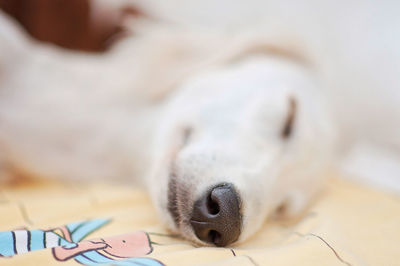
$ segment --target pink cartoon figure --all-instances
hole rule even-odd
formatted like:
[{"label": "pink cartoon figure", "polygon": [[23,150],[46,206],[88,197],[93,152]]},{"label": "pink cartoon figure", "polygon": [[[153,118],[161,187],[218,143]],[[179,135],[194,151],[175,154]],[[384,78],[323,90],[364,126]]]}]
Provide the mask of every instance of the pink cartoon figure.
[{"label": "pink cartoon figure", "polygon": [[53,253],[58,260],[64,261],[72,257],[74,257],[84,252],[96,250],[102,253],[104,256],[112,258],[128,258],[137,256],[146,255],[152,252],[152,247],[148,235],[144,232],[136,232],[127,234],[110,237],[75,243],[70,243],[73,245],[68,245],[62,246],[55,248]]},{"label": "pink cartoon figure", "polygon": [[110,237],[79,242],[57,247],[53,249],[53,256],[60,261],[65,261],[72,258],[85,265],[95,265],[108,264],[119,265],[117,264],[125,265],[125,263],[129,261],[129,265],[162,265],[159,261],[149,258],[138,258],[138,256],[143,256],[151,253],[153,249],[148,234],[143,231]]}]

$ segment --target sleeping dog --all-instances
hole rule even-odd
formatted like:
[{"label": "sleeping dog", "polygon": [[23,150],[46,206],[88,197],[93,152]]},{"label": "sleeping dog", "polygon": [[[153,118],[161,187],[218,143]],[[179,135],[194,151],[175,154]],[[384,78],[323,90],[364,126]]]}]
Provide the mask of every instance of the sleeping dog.
[{"label": "sleeping dog", "polygon": [[[399,83],[400,43],[396,10],[397,4],[390,2],[362,4],[351,0],[346,9],[335,4],[270,2],[255,1],[252,14],[259,14],[257,28],[240,21],[240,27],[233,35],[218,18],[220,10],[216,7],[202,17],[219,25],[212,29],[195,21],[200,16],[190,16],[191,10],[199,10],[193,0],[182,6],[186,14],[171,13],[169,8],[153,11],[161,19],[136,21],[131,29],[134,34],[103,56],[70,53],[51,46],[41,45],[25,36],[17,26],[5,16],[1,14],[0,33],[0,168],[3,176],[16,172],[32,175],[81,180],[101,179],[133,181],[146,185],[165,225],[189,240],[202,245],[225,246],[246,240],[260,228],[265,219],[277,213],[289,216],[300,214],[321,187],[325,169],[335,160],[333,155],[357,140],[370,141],[399,151],[400,97],[397,87]],[[246,13],[246,7],[237,4],[237,11]]]}]

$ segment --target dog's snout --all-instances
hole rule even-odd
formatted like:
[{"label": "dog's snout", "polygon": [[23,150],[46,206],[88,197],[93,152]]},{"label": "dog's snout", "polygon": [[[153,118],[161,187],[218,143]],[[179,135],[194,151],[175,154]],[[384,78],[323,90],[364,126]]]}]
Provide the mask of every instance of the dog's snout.
[{"label": "dog's snout", "polygon": [[190,222],[197,237],[204,242],[215,244],[217,246],[225,246],[237,240],[240,234],[242,221],[240,211],[240,201],[237,193],[231,184],[223,184],[214,187],[203,196],[195,202]]}]

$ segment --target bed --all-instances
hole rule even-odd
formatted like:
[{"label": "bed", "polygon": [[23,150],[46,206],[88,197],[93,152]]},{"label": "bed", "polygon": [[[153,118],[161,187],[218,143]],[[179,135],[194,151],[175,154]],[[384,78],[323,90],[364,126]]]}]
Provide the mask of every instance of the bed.
[{"label": "bed", "polygon": [[256,235],[246,242],[225,248],[207,247],[198,247],[167,231],[160,223],[156,213],[148,196],[144,191],[125,186],[104,184],[80,184],[38,180],[7,185],[0,188],[0,254],[0,265],[173,265],[368,265],[400,265],[400,200],[398,196],[388,194],[355,184],[333,175],[324,191],[301,218],[290,220],[283,220],[270,219]]}]

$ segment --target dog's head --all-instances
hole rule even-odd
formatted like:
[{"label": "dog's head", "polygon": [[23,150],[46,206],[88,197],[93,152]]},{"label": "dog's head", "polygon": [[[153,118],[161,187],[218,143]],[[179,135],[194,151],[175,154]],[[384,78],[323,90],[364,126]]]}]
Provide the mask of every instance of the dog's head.
[{"label": "dog's head", "polygon": [[282,207],[290,214],[298,212],[304,207],[315,190],[321,178],[320,171],[324,166],[330,149],[331,131],[323,105],[317,96],[316,86],[305,69],[281,59],[265,58],[261,56],[217,69],[187,80],[171,98],[165,110],[154,146],[154,165],[149,182],[150,190],[156,206],[168,226],[174,231],[181,233],[184,237],[197,243],[224,246],[247,238],[259,229],[266,218]]}]

